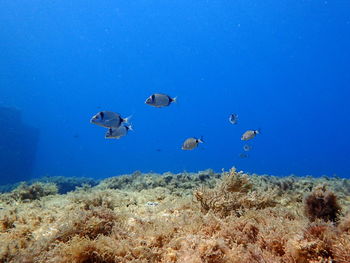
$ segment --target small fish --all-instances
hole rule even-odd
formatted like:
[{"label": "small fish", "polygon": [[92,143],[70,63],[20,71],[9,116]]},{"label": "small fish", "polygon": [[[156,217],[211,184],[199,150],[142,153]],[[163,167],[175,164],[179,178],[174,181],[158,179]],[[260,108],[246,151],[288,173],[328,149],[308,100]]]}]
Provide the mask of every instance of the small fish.
[{"label": "small fish", "polygon": [[241,140],[249,140],[253,139],[256,135],[260,133],[260,130],[248,130],[245,132],[244,133],[241,138]]},{"label": "small fish", "polygon": [[155,93],[146,99],[145,103],[151,106],[158,107],[158,108],[163,107],[169,106],[172,102],[176,102],[177,98],[178,97],[172,98],[165,94],[161,94]]},{"label": "small fish", "polygon": [[110,111],[101,111],[99,112],[91,118],[90,123],[92,123],[103,127],[110,128],[116,128],[120,127],[122,123],[128,123],[128,122],[131,117],[126,118],[122,118],[120,114]]},{"label": "small fish", "polygon": [[196,138],[189,138],[185,140],[182,146],[182,150],[192,150],[197,147],[199,143],[204,143],[203,138],[200,139]]},{"label": "small fish", "polygon": [[133,130],[131,125],[125,126],[123,125],[117,128],[109,128],[106,133],[105,136],[106,139],[120,139],[122,137],[127,135],[128,131]]},{"label": "small fish", "polygon": [[152,202],[150,201],[145,204],[148,206],[157,206],[160,204],[157,202]]},{"label": "small fish", "polygon": [[229,116],[229,120],[231,124],[237,124],[238,122],[238,115],[236,114],[232,114]]},{"label": "small fish", "polygon": [[238,156],[243,159],[248,157],[249,156],[245,153],[242,153]]},{"label": "small fish", "polygon": [[252,148],[253,147],[247,144],[246,143],[243,147],[243,150],[246,151],[246,152],[251,150]]}]

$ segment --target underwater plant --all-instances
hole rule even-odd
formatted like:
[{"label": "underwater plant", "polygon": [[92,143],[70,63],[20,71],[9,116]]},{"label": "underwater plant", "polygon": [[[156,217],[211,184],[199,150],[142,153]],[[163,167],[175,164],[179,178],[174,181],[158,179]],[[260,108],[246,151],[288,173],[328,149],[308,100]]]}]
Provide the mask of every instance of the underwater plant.
[{"label": "underwater plant", "polygon": [[7,202],[18,201],[22,202],[23,201],[29,201],[38,200],[43,197],[46,196],[50,195],[54,195],[58,193],[58,189],[55,183],[43,183],[39,182],[29,185],[25,182],[23,182],[16,188],[9,193],[4,193],[6,194],[1,195],[1,199]]},{"label": "underwater plant", "polygon": [[233,168],[222,176],[222,181],[217,184],[213,190],[205,187],[202,187],[194,192],[194,196],[199,203],[200,203],[202,212],[205,213],[211,211],[220,216],[225,217],[233,213],[238,214],[242,213],[243,210],[252,208],[257,209],[262,209],[268,207],[272,207],[277,204],[276,200],[277,194],[272,188],[266,191],[262,191],[258,189],[254,189],[254,186],[247,175],[242,172],[238,172]]},{"label": "underwater plant", "polygon": [[314,221],[317,219],[321,219],[325,221],[329,221],[336,222],[338,221],[338,217],[341,211],[341,208],[337,200],[337,196],[332,192],[328,190],[325,185],[320,185],[315,187],[311,194],[306,197],[304,203],[304,210],[306,215],[310,221]]},{"label": "underwater plant", "polygon": [[[278,178],[266,175],[250,175],[232,170],[218,174],[207,171],[196,173],[165,174],[161,175],[155,173],[126,175],[120,181],[114,178],[94,187],[84,185],[66,194],[58,194],[33,200],[16,198],[7,203],[10,193],[1,195],[0,202],[0,262],[13,263],[94,263],[123,263],[134,262],[169,263],[173,262],[200,263],[341,263],[350,263],[350,214],[337,217],[337,226],[332,220],[316,217],[312,223],[304,212],[306,206],[298,196],[324,179],[306,178]],[[330,189],[338,189],[342,194],[337,197],[341,208],[349,207],[350,203],[346,185],[342,188],[336,180],[328,180]],[[327,200],[330,190],[316,187],[310,195],[314,195],[316,190],[320,191],[317,196],[323,200]]]},{"label": "underwater plant", "polygon": [[72,193],[68,194],[69,197],[74,203],[81,204],[85,210],[90,210],[95,207],[103,207],[107,208],[112,209],[116,206],[116,196],[114,196],[112,191],[110,190],[98,190],[92,191],[92,189],[88,187],[90,186],[86,186],[81,188],[78,187],[76,191]]}]

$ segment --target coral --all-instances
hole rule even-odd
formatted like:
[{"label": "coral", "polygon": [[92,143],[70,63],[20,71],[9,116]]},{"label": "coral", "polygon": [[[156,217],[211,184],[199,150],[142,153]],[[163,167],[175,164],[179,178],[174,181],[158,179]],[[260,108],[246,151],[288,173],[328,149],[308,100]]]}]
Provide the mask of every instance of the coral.
[{"label": "coral", "polygon": [[325,185],[320,185],[315,188],[312,193],[307,196],[304,201],[305,207],[305,213],[311,222],[317,219],[321,219],[325,221],[329,221],[336,222],[338,221],[338,217],[341,210],[341,208],[338,203],[336,195],[332,192],[326,189]]},{"label": "coral", "polygon": [[200,203],[202,212],[205,213],[211,211],[224,218],[234,212],[238,215],[241,211],[241,210],[254,208],[257,209],[262,209],[266,207],[274,206],[277,204],[275,200],[276,196],[273,190],[270,189],[265,192],[253,189],[253,185],[250,181],[247,174],[240,172],[236,172],[236,169],[231,169],[230,172],[224,174],[222,181],[218,183],[214,189],[210,189],[203,187],[195,191],[194,195],[197,201]]}]

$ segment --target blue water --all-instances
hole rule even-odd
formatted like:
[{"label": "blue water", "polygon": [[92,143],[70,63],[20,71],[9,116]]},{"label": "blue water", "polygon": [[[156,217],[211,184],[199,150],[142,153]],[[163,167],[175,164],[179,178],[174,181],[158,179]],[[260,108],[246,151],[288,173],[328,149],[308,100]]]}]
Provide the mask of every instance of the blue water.
[{"label": "blue water", "polygon": [[[334,175],[350,177],[350,135],[350,1],[288,0],[244,0],[200,1],[188,0],[82,1],[6,0],[0,2],[0,105],[22,109],[23,122],[41,130],[32,176],[54,175],[103,177],[129,173],[135,170],[162,172],[194,171],[210,168],[218,171],[234,166],[245,171],[278,175]],[[100,110],[111,110],[121,113],[124,117],[132,115],[133,132],[119,140],[104,140],[105,129],[89,123],[89,119]],[[159,109],[144,104],[145,99],[155,91],[178,97],[178,103]],[[239,158],[244,143],[239,139],[245,130],[261,128],[262,133],[251,141],[252,149],[244,159]],[[181,143],[190,136],[204,136],[205,143],[192,151],[181,151]],[[239,114],[239,124],[233,125],[227,121],[230,113]]]}]

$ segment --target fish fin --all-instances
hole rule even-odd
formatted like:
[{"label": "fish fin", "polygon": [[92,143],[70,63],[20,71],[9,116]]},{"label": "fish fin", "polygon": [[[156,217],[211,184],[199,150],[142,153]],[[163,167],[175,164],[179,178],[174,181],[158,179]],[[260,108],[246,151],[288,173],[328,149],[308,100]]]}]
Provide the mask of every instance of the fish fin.
[{"label": "fish fin", "polygon": [[111,136],[113,131],[112,128],[108,128],[108,129],[105,135],[105,138],[110,138],[110,136]]},{"label": "fish fin", "polygon": [[110,128],[108,128],[106,133],[105,134],[105,139],[110,139],[111,137],[110,136],[112,129]]}]

